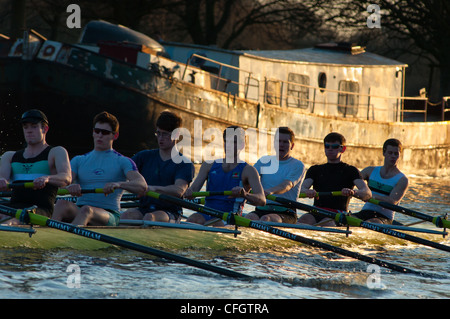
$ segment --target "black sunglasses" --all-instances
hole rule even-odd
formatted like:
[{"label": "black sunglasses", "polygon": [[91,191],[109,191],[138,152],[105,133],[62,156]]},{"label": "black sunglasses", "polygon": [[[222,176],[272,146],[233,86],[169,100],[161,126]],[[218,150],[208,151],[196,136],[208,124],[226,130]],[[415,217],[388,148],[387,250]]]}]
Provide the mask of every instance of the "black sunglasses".
[{"label": "black sunglasses", "polygon": [[337,149],[343,145],[337,144],[326,144],[324,145],[326,149],[330,149],[329,148],[333,149]]},{"label": "black sunglasses", "polygon": [[114,132],[112,132],[112,131],[104,129],[96,128],[94,128],[93,131],[97,134],[108,135]]}]

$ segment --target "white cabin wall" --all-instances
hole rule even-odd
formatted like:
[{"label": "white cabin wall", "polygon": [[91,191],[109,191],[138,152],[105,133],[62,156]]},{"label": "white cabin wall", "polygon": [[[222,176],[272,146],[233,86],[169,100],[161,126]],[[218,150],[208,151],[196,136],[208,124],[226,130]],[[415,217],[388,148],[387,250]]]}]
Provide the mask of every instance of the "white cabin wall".
[{"label": "white cabin wall", "polygon": [[[400,73],[396,78],[397,66],[348,66],[317,64],[277,62],[258,59],[247,56],[240,56],[240,68],[249,71],[253,72],[253,76],[259,80],[259,102],[264,103],[265,74],[268,79],[279,79],[287,82],[289,73],[295,73],[309,76],[311,86],[316,87],[316,89],[310,87],[309,96],[310,103],[308,109],[298,109],[299,111],[321,115],[343,117],[343,114],[338,112],[338,93],[340,80],[357,82],[359,86],[359,99],[358,114],[346,116],[378,121],[396,121],[398,117],[397,99],[386,97],[398,97],[402,95],[402,77]],[[319,73],[326,73],[327,83],[324,92],[318,88]],[[283,99],[281,107],[286,107],[287,85],[283,86]],[[240,74],[240,83],[245,83],[247,72]],[[240,96],[244,96],[245,87],[241,86]],[[369,98],[369,94],[374,95]],[[368,111],[368,103],[370,106]]]},{"label": "white cabin wall", "polygon": [[[394,122],[399,120],[402,100],[394,98],[402,96],[402,74],[397,72],[397,67],[393,66],[391,67],[368,67],[364,68],[364,78],[369,80],[365,82],[364,92],[361,92],[367,95],[370,87],[370,101],[371,107],[369,120]],[[363,97],[367,106],[368,101],[368,97]]]}]

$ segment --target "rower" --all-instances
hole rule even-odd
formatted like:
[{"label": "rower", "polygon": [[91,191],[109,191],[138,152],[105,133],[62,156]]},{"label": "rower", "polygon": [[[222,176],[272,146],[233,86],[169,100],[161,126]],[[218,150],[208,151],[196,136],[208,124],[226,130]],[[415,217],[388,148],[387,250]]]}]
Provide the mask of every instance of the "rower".
[{"label": "rower", "polygon": [[[265,156],[258,160],[254,166],[260,175],[265,195],[269,195],[276,194],[281,197],[296,201],[299,196],[301,184],[304,178],[305,168],[304,164],[299,160],[292,157],[291,152],[294,147],[295,134],[289,127],[279,127],[275,135],[275,139],[279,141],[275,156]],[[295,209],[285,207],[273,201],[269,201],[265,206],[257,206],[255,210],[246,215],[247,219],[281,223],[296,224],[297,220],[297,214]],[[274,161],[278,161],[277,169],[272,171],[269,168]]]},{"label": "rower", "polygon": [[[407,190],[409,181],[407,177],[399,170],[398,165],[402,149],[402,143],[397,139],[392,138],[385,141],[383,147],[383,151],[384,162],[383,166],[371,166],[364,168],[361,172],[363,179],[367,181],[369,187],[372,192],[372,198],[381,201],[396,205],[401,201]],[[384,208],[378,205],[366,202],[361,211],[353,215],[360,219],[373,223],[392,224],[394,219],[394,211]]]},{"label": "rower", "polygon": [[[174,113],[167,111],[163,111],[159,116],[156,122],[156,136],[159,148],[150,150],[144,150],[139,152],[132,157],[141,173],[144,177],[148,185],[147,191],[152,191],[178,197],[182,196],[188,187],[189,183],[193,180],[195,172],[195,168],[191,161],[185,157],[178,151],[176,143],[177,129],[181,127],[182,121],[181,117]],[[179,223],[182,215],[182,207],[169,203],[163,202],[147,196],[140,197],[139,207],[129,209],[122,214],[121,219],[130,219],[145,220],[159,222],[164,222]],[[179,157],[175,162],[171,154],[178,154]]]},{"label": "rower", "polygon": [[[246,199],[253,204],[261,206],[265,205],[266,200],[257,170],[252,166],[241,160],[239,155],[245,147],[245,132],[240,126],[231,126],[224,130],[223,135],[225,158],[211,162],[205,161],[202,165],[196,178],[192,184],[187,190],[184,196],[188,198],[192,198],[192,194],[199,191],[207,179],[206,191],[218,191],[231,190],[231,196],[218,195],[206,197],[205,206],[227,212],[242,214],[243,206]],[[188,217],[187,221],[199,224],[204,224],[210,221],[214,221],[211,225],[218,226],[223,226],[224,224],[221,219],[214,222],[215,218],[209,215],[201,213],[195,213]]]},{"label": "rower", "polygon": [[[17,151],[8,151],[1,157],[0,166],[0,191],[8,191],[10,186],[13,186],[11,199],[7,206],[15,208],[27,208],[34,205],[37,206],[36,213],[44,216],[51,217],[54,209],[54,205],[58,187],[63,187],[69,184],[71,180],[69,158],[66,149],[60,146],[50,146],[46,141],[46,137],[49,130],[49,122],[45,114],[41,110],[33,109],[23,113],[21,120],[24,137],[27,145],[24,149]],[[22,183],[25,182],[33,182],[33,189],[20,186],[15,187],[14,183]],[[13,218],[4,223],[11,225],[21,223],[17,219]]]},{"label": "rower", "polygon": [[[53,218],[58,221],[63,221],[82,226],[118,226],[120,217],[120,199],[124,190],[134,193],[139,193],[143,194],[146,190],[146,184],[144,179],[138,171],[136,165],[131,159],[120,154],[113,149],[113,142],[119,137],[119,122],[115,116],[107,112],[101,112],[95,116],[93,123],[93,135],[94,149],[87,154],[76,156],[71,160],[72,177],[73,181],[77,182],[66,187],[72,196],[79,196],[76,203],[63,200],[57,201]],[[82,190],[90,188],[103,188],[103,194],[94,193],[82,194]]]},{"label": "rower", "polygon": [[[346,139],[342,134],[335,132],[331,132],[324,139],[324,146],[327,163],[319,165],[314,165],[309,168],[306,174],[305,179],[301,187],[301,192],[306,194],[307,198],[314,198],[314,206],[334,211],[348,211],[348,207],[351,196],[357,197],[365,201],[371,198],[371,192],[367,185],[362,178],[360,171],[355,167],[343,162],[341,158],[346,149]],[[314,225],[319,222],[321,226],[334,226],[337,224],[332,220],[323,216],[318,213],[308,213],[301,216],[297,222]],[[333,197],[329,196],[323,196],[317,197],[317,192],[332,192],[333,191],[342,190],[342,196]],[[358,190],[353,190],[355,185]],[[312,185],[313,189],[310,189]]]}]

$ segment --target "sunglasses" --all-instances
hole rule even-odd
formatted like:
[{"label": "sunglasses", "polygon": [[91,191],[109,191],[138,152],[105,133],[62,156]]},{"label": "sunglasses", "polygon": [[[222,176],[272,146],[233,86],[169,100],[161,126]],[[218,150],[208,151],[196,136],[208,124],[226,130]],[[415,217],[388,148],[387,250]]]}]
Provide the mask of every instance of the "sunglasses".
[{"label": "sunglasses", "polygon": [[329,148],[333,149],[337,149],[343,145],[337,144],[325,144],[324,147],[325,145],[325,149],[329,149]]},{"label": "sunglasses", "polygon": [[94,128],[93,131],[94,132],[97,134],[108,135],[114,132],[112,132],[112,131],[104,129],[96,128]]},{"label": "sunglasses", "polygon": [[172,133],[166,132],[164,132],[156,131],[155,134],[156,137],[160,137],[168,139],[170,138],[171,140]]}]

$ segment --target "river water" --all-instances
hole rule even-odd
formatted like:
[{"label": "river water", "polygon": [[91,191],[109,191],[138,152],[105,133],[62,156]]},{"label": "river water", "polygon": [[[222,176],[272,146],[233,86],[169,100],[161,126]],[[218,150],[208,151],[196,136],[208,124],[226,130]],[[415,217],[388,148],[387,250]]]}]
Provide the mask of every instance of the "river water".
[{"label": "river water", "polygon": [[[294,299],[344,299],[348,298],[393,299],[433,299],[450,298],[450,253],[415,244],[400,244],[396,241],[383,245],[356,240],[358,234],[352,234],[348,240],[342,237],[339,245],[344,248],[428,273],[429,277],[398,273],[384,268],[380,269],[363,262],[300,244],[289,246],[242,250],[186,249],[171,252],[254,276],[252,280],[231,279],[217,274],[120,248],[109,248],[90,251],[13,249],[0,250],[0,298],[5,299],[145,299],[161,299],[178,300],[177,306],[168,308],[177,314],[188,310],[182,306],[190,300],[192,305],[195,301],[199,304],[231,298],[240,303],[257,299],[260,304],[271,299],[283,300],[283,307],[295,306]],[[411,178],[411,186],[401,205],[432,215],[450,213],[450,181],[430,178]],[[418,220],[396,213],[400,222],[407,223]],[[355,199],[351,201],[352,211],[358,211],[362,204]],[[221,307],[220,312],[228,314],[232,309]],[[450,241],[441,237],[440,242],[450,245]],[[324,238],[328,235],[320,233],[315,238]],[[434,228],[423,223],[415,226]],[[380,234],[381,241],[385,235]]]}]

